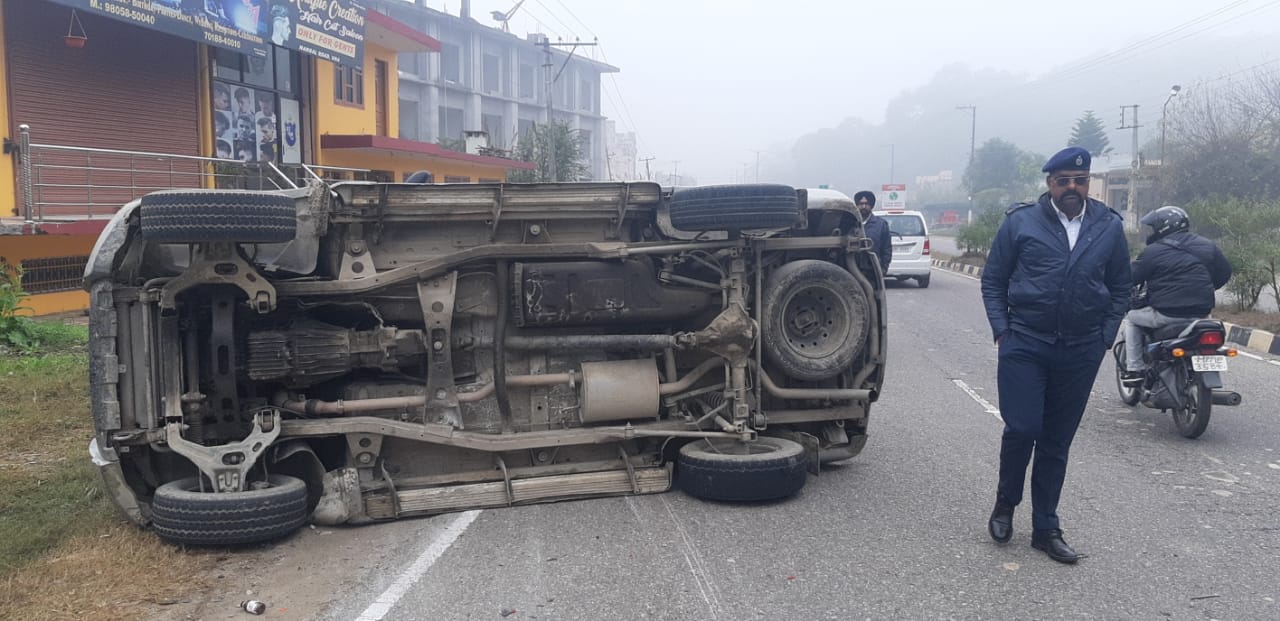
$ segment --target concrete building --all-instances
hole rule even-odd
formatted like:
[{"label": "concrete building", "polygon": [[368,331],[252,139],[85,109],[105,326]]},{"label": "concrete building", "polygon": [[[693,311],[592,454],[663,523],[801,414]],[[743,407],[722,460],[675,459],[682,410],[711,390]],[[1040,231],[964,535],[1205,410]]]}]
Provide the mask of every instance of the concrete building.
[{"label": "concrete building", "polygon": [[[442,42],[441,54],[401,54],[399,58],[399,90],[400,138],[456,146],[468,131],[486,131],[490,149],[511,150],[534,124],[548,121],[547,56],[540,43],[545,37],[533,33],[524,39],[479,22],[470,15],[470,3],[464,0],[458,16],[400,0],[369,0],[368,7],[387,14]],[[551,47],[551,61],[559,76],[550,92],[554,117],[579,131],[593,180],[609,179],[605,118],[601,113],[601,79],[603,74],[619,72],[619,68],[584,57],[586,48],[569,55],[567,48]]]},{"label": "concrete building", "polygon": [[644,178],[643,172],[638,169],[638,158],[637,137],[635,132],[617,133],[615,122],[611,120],[606,120],[606,145],[609,171],[611,180],[620,181],[629,181],[640,180]]}]

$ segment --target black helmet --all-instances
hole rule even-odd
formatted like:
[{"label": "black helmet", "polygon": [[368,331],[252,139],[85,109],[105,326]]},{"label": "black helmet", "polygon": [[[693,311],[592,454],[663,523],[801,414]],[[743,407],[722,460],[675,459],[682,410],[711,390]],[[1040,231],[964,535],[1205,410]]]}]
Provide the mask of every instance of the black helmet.
[{"label": "black helmet", "polygon": [[1153,232],[1147,237],[1147,244],[1153,243],[1171,234],[1189,230],[1190,222],[1188,215],[1184,210],[1176,206],[1165,206],[1149,213],[1141,219],[1140,224],[1151,227]]}]

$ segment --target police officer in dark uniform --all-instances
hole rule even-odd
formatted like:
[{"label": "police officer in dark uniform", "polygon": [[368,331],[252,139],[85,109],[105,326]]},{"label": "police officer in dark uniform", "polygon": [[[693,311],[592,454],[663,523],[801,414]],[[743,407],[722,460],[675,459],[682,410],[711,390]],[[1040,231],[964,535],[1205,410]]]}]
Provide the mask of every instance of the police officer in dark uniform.
[{"label": "police officer in dark uniform", "polygon": [[1070,447],[1103,357],[1113,343],[1129,303],[1130,275],[1129,253],[1120,215],[1088,196],[1090,153],[1074,146],[1056,153],[1044,166],[1048,190],[1035,202],[1010,207],[995,239],[983,274],[981,288],[988,317],[998,348],[998,386],[1001,412],[1004,419],[997,497],[988,525],[991,537],[1002,544],[1011,538],[1013,510],[1022,500],[1026,470],[1034,455],[1031,486],[1033,546],[1061,563],[1073,563],[1082,557],[1063,540],[1057,510]]},{"label": "police officer in dark uniform", "polygon": [[892,235],[888,222],[872,212],[876,201],[875,193],[864,190],[856,193],[854,197],[855,204],[863,218],[864,222],[863,227],[864,233],[872,242],[872,251],[876,253],[880,263],[882,275],[887,273],[892,257]]}]

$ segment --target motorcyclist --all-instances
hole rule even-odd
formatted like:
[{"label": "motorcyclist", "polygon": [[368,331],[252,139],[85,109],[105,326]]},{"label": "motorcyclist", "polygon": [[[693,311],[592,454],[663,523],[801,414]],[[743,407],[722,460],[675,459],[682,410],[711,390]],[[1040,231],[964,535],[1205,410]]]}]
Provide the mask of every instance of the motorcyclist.
[{"label": "motorcyclist", "polygon": [[1147,295],[1144,307],[1132,309],[1126,316],[1126,355],[1124,380],[1127,385],[1140,385],[1147,366],[1143,359],[1146,336],[1144,329],[1150,330],[1181,321],[1208,317],[1215,305],[1215,291],[1225,285],[1232,275],[1231,265],[1221,251],[1212,241],[1190,232],[1190,221],[1186,212],[1177,206],[1164,206],[1144,216],[1140,223],[1151,228],[1146,247],[1132,265],[1132,279],[1135,287],[1145,285]]}]

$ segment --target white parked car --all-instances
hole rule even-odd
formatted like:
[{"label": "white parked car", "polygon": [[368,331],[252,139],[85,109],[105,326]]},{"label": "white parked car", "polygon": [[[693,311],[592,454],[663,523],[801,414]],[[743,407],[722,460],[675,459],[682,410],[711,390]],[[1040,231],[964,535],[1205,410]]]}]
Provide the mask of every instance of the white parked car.
[{"label": "white parked car", "polygon": [[894,278],[898,280],[913,279],[921,289],[929,286],[931,270],[931,251],[926,220],[921,212],[902,210],[883,210],[875,213],[887,221],[892,235],[893,252],[892,261],[885,278]]}]

